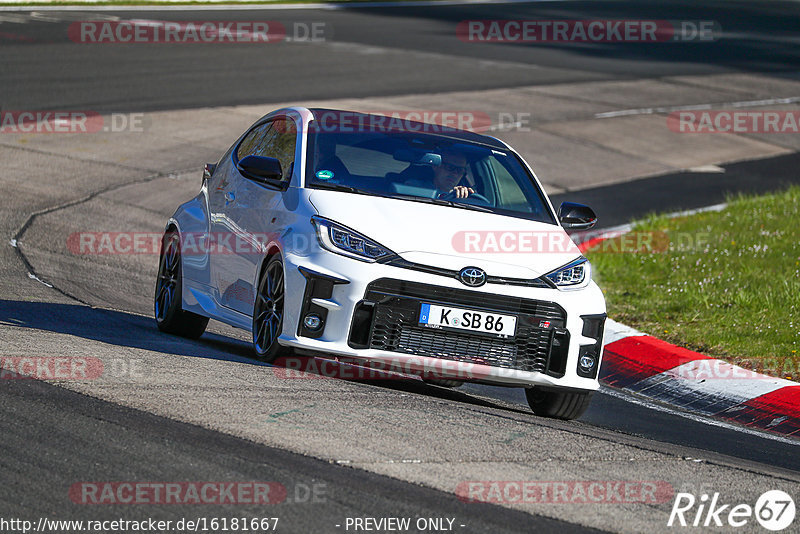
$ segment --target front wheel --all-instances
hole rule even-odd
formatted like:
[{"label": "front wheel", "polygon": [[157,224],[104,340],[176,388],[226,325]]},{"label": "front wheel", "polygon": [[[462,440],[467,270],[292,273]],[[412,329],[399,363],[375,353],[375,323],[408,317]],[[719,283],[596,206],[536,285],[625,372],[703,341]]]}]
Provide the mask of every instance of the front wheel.
[{"label": "front wheel", "polygon": [[183,310],[181,302],[182,288],[182,275],[180,245],[180,239],[177,232],[171,230],[166,232],[163,238],[154,298],[154,313],[157,325],[160,331],[193,339],[199,338],[204,332],[208,323],[208,318]]},{"label": "front wheel", "polygon": [[534,388],[530,388],[525,390],[528,403],[532,410],[536,415],[567,420],[575,419],[581,416],[589,406],[594,392],[590,391],[577,392],[544,390]]},{"label": "front wheel", "polygon": [[284,311],[284,301],[285,289],[283,264],[279,255],[275,255],[269,259],[259,281],[253,315],[253,339],[254,347],[257,357],[266,362],[272,362],[278,357],[282,347],[277,342],[282,330]]}]

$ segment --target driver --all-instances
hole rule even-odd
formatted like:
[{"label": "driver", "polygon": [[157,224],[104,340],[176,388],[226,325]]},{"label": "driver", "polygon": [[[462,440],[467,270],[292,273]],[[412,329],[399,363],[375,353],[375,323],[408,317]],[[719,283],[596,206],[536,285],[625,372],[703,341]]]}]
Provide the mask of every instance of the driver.
[{"label": "driver", "polygon": [[434,178],[433,183],[436,190],[436,197],[441,197],[448,194],[452,194],[456,198],[466,198],[471,194],[475,193],[474,189],[463,185],[457,185],[466,176],[467,164],[467,160],[463,154],[449,149],[445,149],[441,151],[441,164],[434,168]]}]

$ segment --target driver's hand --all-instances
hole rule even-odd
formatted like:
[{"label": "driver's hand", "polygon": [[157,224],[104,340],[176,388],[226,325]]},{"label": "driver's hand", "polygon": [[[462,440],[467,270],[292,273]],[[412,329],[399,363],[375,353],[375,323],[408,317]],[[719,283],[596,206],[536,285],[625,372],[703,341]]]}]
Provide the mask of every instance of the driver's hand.
[{"label": "driver's hand", "polygon": [[467,198],[470,194],[475,193],[474,189],[464,186],[455,186],[450,192],[454,194],[456,198]]}]

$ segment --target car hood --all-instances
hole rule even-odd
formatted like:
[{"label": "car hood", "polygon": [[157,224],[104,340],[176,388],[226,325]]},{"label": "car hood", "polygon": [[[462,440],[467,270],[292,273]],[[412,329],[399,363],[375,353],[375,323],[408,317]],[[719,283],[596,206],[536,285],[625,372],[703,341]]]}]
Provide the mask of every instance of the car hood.
[{"label": "car hood", "polygon": [[314,190],[309,198],[319,215],[344,225],[376,241],[409,261],[456,270],[469,266],[481,267],[490,275],[520,278],[536,278],[566,264],[581,254],[561,226],[459,208],[434,205],[411,201],[324,190]]}]

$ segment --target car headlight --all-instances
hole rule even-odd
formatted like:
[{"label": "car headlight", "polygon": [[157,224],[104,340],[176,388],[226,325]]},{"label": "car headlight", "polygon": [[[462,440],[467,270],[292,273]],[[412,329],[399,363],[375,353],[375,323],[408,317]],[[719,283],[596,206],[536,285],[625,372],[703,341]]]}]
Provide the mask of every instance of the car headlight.
[{"label": "car headlight", "polygon": [[586,258],[581,257],[545,275],[545,277],[559,289],[577,289],[585,287],[591,279],[591,265]]},{"label": "car headlight", "polygon": [[395,254],[378,243],[351,229],[322,217],[314,216],[311,220],[317,231],[317,236],[321,246],[330,251],[364,261],[373,262],[387,256]]}]

